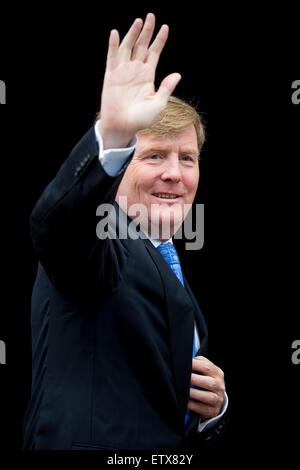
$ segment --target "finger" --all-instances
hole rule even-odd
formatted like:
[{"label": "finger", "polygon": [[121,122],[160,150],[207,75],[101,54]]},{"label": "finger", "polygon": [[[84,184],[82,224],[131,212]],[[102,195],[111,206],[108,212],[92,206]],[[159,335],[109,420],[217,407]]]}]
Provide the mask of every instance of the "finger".
[{"label": "finger", "polygon": [[120,44],[119,52],[121,53],[121,58],[124,60],[128,60],[131,58],[132,50],[138,38],[142,28],[143,24],[143,20],[139,18],[137,18],[132,25]]},{"label": "finger", "polygon": [[188,403],[188,407],[187,405],[188,410],[193,411],[198,414],[199,414],[202,419],[208,419],[214,417],[218,415],[218,411],[214,408],[208,405],[196,402],[193,400],[189,400]]},{"label": "finger", "polygon": [[224,375],[223,371],[217,366],[212,362],[210,360],[203,356],[197,356],[193,359],[192,364],[192,370],[199,373],[212,377],[223,377]]},{"label": "finger", "polygon": [[166,104],[169,97],[173,92],[177,85],[181,79],[181,75],[178,73],[173,73],[169,75],[162,81],[160,86],[156,94],[158,98],[165,102],[165,104]]},{"label": "finger", "polygon": [[108,50],[107,57],[107,61],[110,62],[114,59],[116,58],[118,51],[120,41],[119,34],[117,30],[112,30],[110,33]]},{"label": "finger", "polygon": [[148,13],[143,28],[135,45],[132,54],[132,60],[137,60],[144,61],[147,56],[148,51],[148,47],[150,43],[154,31],[155,25],[155,17],[153,13]]},{"label": "finger", "polygon": [[207,391],[199,390],[196,388],[190,388],[190,394],[189,396],[192,400],[203,403],[210,406],[217,406],[221,404],[222,400],[216,393]]},{"label": "finger", "polygon": [[218,380],[212,377],[205,376],[197,374],[192,373],[191,378],[191,385],[195,386],[198,388],[214,392],[221,392],[223,389],[221,381]]},{"label": "finger", "polygon": [[154,69],[156,68],[159,58],[167,40],[169,32],[169,28],[168,25],[162,25],[155,39],[150,47],[148,51],[148,54],[146,59],[146,63],[150,64]]}]

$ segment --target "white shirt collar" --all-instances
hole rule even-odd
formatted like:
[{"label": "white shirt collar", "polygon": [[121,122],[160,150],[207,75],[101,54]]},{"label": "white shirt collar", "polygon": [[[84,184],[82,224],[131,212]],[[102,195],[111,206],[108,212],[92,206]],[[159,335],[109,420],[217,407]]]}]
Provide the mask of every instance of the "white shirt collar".
[{"label": "white shirt collar", "polygon": [[156,248],[163,243],[167,243],[169,242],[173,244],[173,240],[171,237],[170,239],[166,241],[162,241],[155,239],[153,239],[146,234],[148,238],[154,246]]}]

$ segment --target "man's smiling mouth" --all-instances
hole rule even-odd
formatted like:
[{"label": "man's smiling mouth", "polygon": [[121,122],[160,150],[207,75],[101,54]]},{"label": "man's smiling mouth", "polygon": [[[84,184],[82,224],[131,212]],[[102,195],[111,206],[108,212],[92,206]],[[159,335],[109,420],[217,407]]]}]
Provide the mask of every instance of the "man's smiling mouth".
[{"label": "man's smiling mouth", "polygon": [[157,198],[162,199],[171,200],[176,199],[182,196],[179,195],[174,193],[170,193],[160,192],[158,193],[153,193],[152,195]]}]

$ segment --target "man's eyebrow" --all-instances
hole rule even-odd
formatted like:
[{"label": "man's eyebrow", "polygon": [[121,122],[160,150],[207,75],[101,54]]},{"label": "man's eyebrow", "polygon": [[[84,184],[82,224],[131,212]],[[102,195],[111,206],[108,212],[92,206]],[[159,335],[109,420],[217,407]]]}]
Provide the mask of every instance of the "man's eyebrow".
[{"label": "man's eyebrow", "polygon": [[140,153],[143,155],[147,153],[154,153],[156,152],[165,153],[169,150],[166,147],[157,145],[159,146],[148,147],[142,148]]},{"label": "man's eyebrow", "polygon": [[199,152],[197,150],[190,148],[185,148],[187,149],[183,149],[180,153],[182,155],[188,155],[192,156],[196,158],[199,156]]},{"label": "man's eyebrow", "polygon": [[[167,153],[169,149],[163,146],[161,146],[157,145],[157,146],[150,147],[142,149],[140,154],[143,155],[144,155],[147,153],[153,153],[157,152],[162,153]],[[192,148],[185,148],[181,150],[180,151],[180,155],[188,155],[198,158],[199,154],[200,153],[196,150]]]}]

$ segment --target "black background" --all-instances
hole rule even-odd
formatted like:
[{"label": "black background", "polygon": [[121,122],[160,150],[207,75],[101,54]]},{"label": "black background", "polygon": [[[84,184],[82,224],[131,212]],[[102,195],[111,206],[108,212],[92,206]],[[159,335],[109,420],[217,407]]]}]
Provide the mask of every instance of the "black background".
[{"label": "black background", "polygon": [[[165,2],[143,2],[143,6],[113,4],[96,7],[86,3],[64,7],[16,7],[16,11],[2,11],[0,79],[7,83],[7,105],[0,107],[1,197],[1,291],[0,339],[7,345],[7,364],[0,366],[1,393],[0,410],[0,452],[11,460],[32,461],[21,452],[23,414],[30,395],[30,297],[37,263],[29,239],[28,218],[37,198],[68,155],[72,147],[92,124],[98,108],[109,32],[114,27],[123,35],[136,16],[144,17],[147,10],[156,13],[159,24],[170,24],[170,37],[158,67],[157,84],[167,73],[179,71],[183,78],[176,90],[176,95],[197,101],[206,121],[208,137],[201,165],[201,181],[197,201],[205,203],[205,246],[201,251],[182,254],[179,246],[183,267],[204,312],[209,328],[209,357],[224,369],[230,402],[230,422],[226,433],[220,442],[202,454],[212,462],[243,466],[244,462],[258,463],[284,457],[287,464],[296,454],[300,423],[299,382],[300,367],[291,363],[291,343],[300,336],[297,319],[299,315],[298,284],[298,174],[300,107],[291,103],[291,84],[297,77],[296,12],[271,10],[266,13],[258,7],[211,6],[209,11],[205,4],[185,2],[176,7]],[[40,461],[45,464],[49,456],[42,456]]]}]

